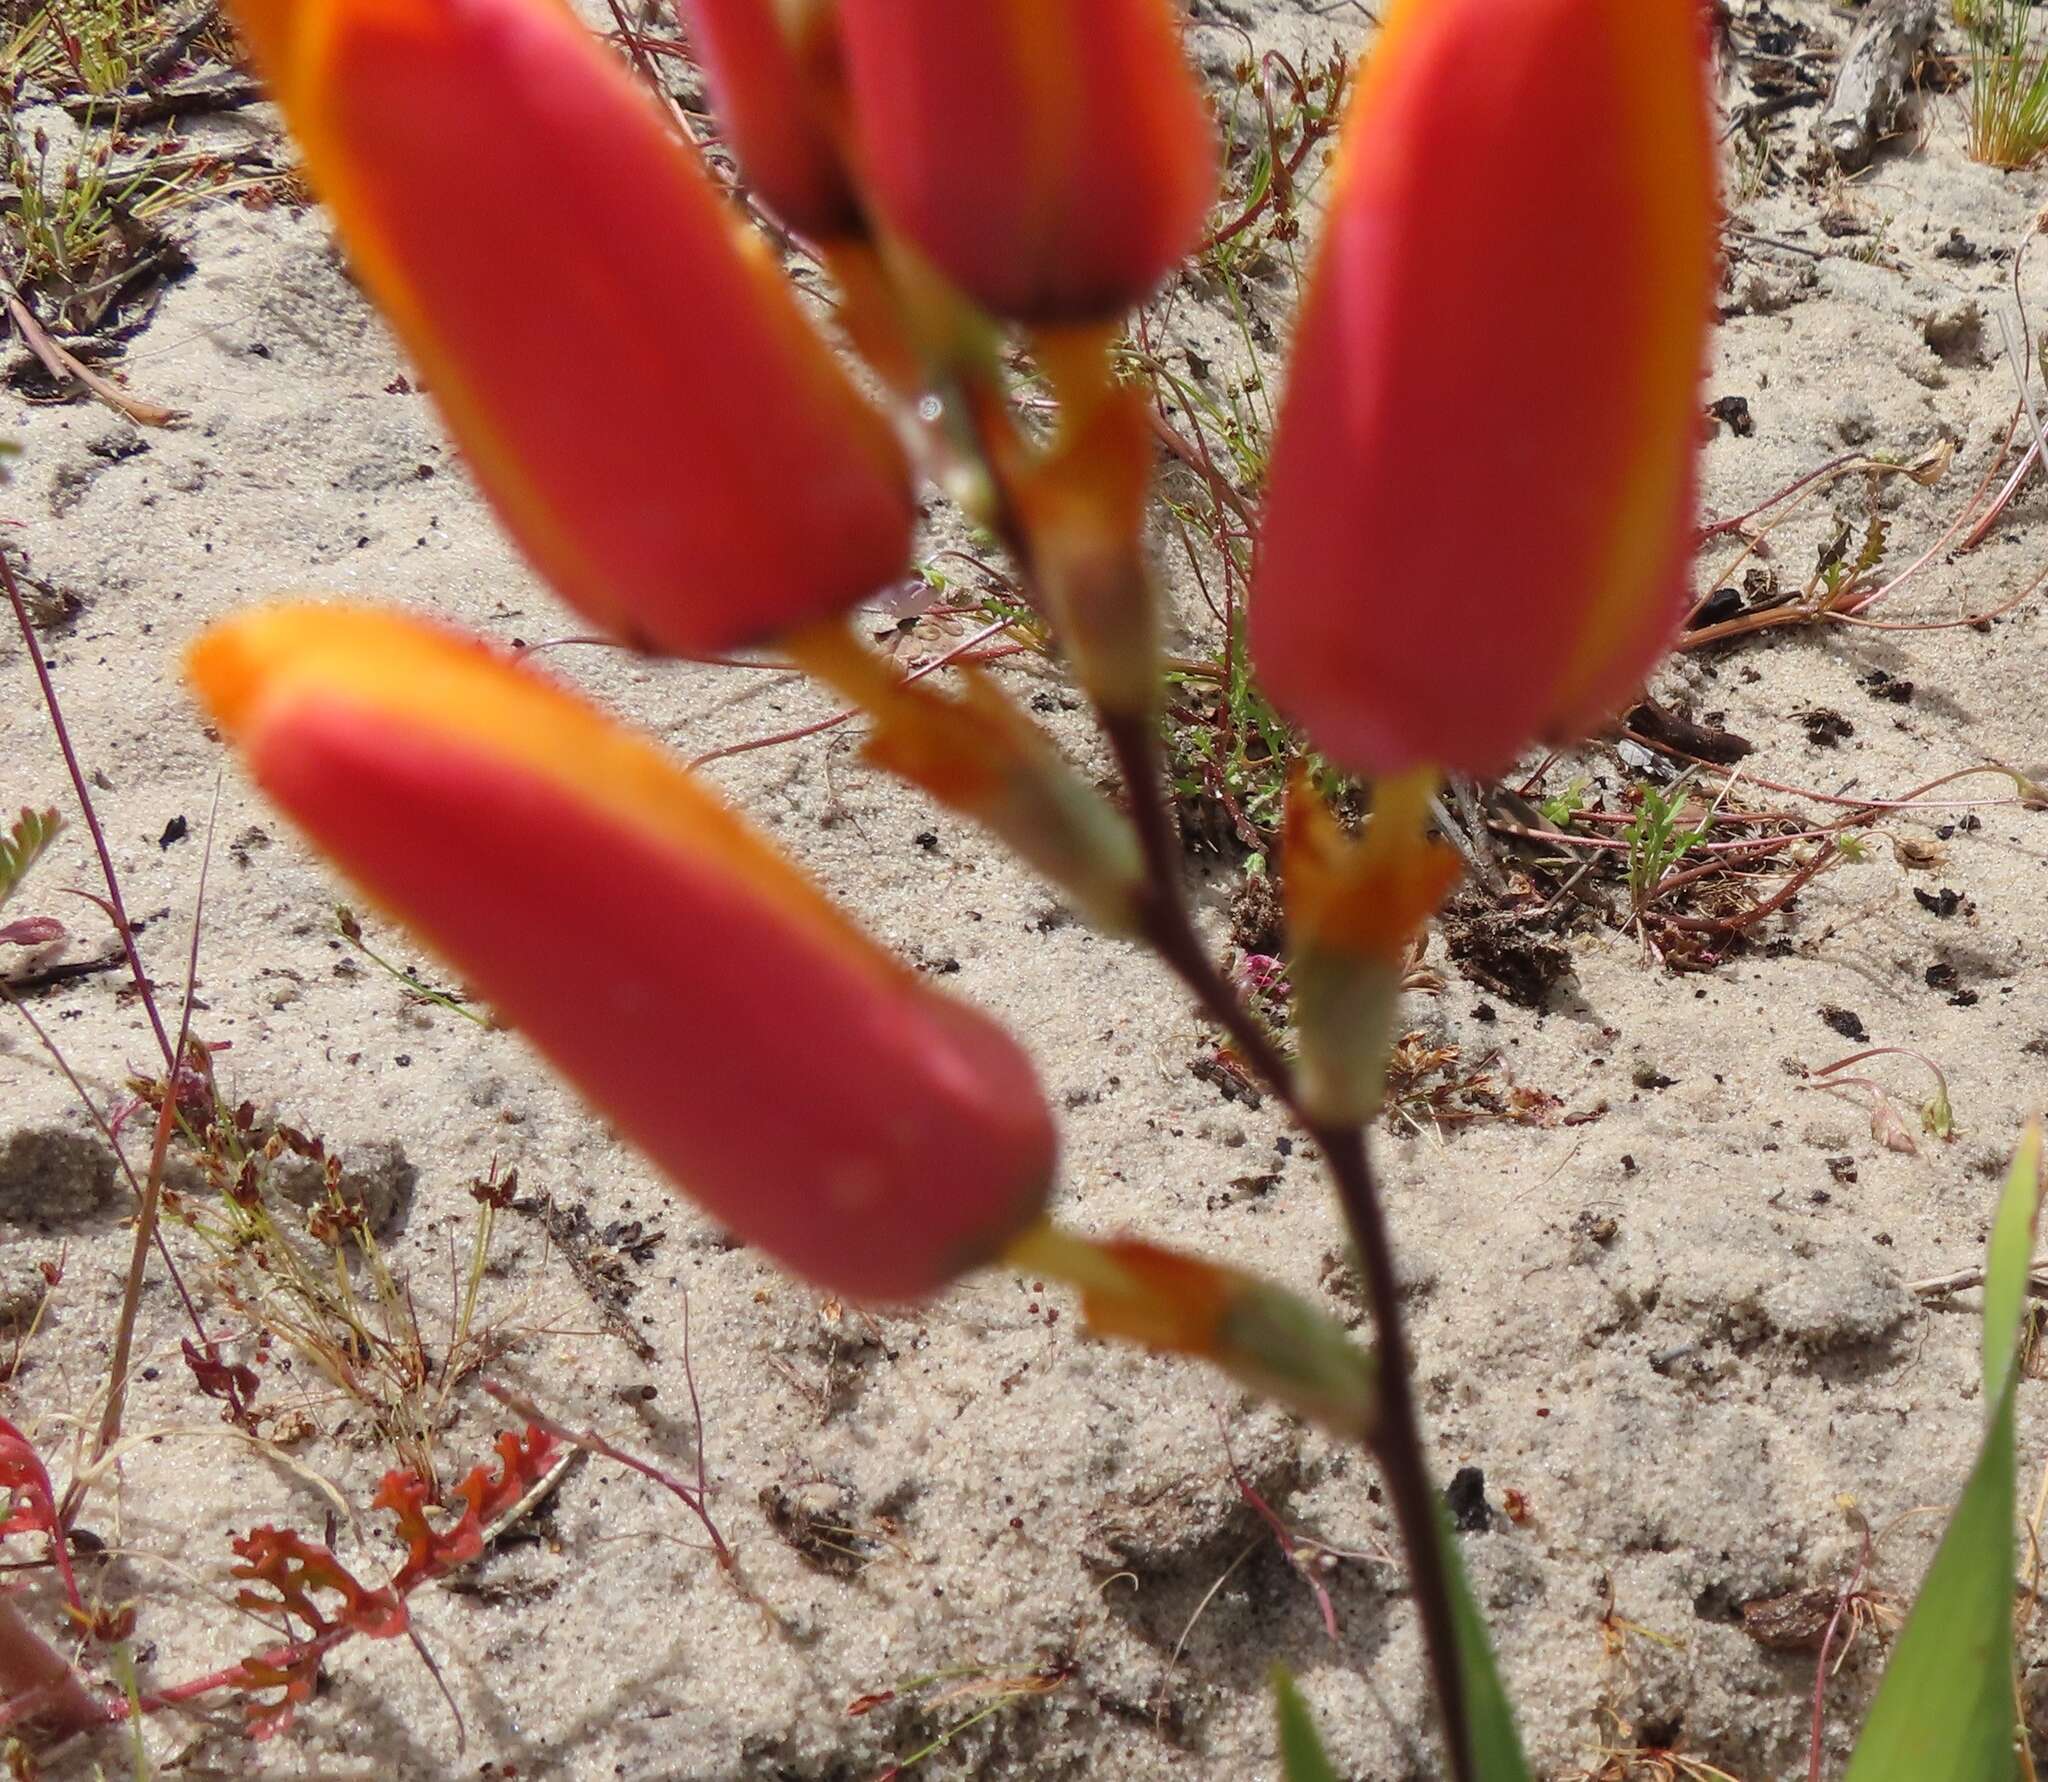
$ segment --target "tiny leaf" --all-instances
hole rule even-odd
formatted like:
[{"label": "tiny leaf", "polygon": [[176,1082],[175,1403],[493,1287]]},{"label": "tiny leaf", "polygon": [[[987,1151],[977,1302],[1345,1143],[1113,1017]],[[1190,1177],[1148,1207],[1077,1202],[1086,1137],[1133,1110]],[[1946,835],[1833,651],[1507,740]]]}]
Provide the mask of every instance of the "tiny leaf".
[{"label": "tiny leaf", "polygon": [[1275,1665],[1272,1674],[1278,1720],[1283,1782],[1337,1782],[1337,1773],[1327,1756],[1308,1708],[1285,1666]]},{"label": "tiny leaf", "polygon": [[0,906],[4,904],[25,878],[29,870],[64,826],[56,811],[50,808],[40,812],[24,807],[10,829],[0,830]]}]

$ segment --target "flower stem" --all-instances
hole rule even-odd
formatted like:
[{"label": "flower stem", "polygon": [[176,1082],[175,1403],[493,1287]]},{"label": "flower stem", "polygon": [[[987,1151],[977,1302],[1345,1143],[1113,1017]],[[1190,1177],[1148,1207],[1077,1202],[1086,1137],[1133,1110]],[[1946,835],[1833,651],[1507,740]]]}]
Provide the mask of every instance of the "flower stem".
[{"label": "flower stem", "polygon": [[1122,772],[1148,870],[1141,915],[1143,936],[1229,1036],[1239,1054],[1287,1105],[1324,1154],[1360,1264],[1380,1364],[1381,1407],[1371,1451],[1379,1464],[1404,1547],[1454,1776],[1476,1782],[1439,1511],[1416,1413],[1391,1245],[1362,1126],[1324,1125],[1303,1106],[1294,1074],[1270,1036],[1244,1006],[1193,927],[1181,886],[1175,825],[1165,800],[1156,732],[1150,715],[1104,712],[1098,716]]},{"label": "flower stem", "polygon": [[1452,1608],[1452,1588],[1442,1548],[1446,1535],[1422,1440],[1389,1237],[1363,1128],[1309,1128],[1324,1153],[1364,1272],[1366,1295],[1381,1361],[1381,1417],[1372,1449],[1381,1469],[1405,1551],[1455,1776],[1476,1778],[1464,1681]]},{"label": "flower stem", "polygon": [[1326,1155],[1363,1272],[1384,1382],[1383,1410],[1368,1444],[1382,1471],[1406,1553],[1454,1778],[1477,1782],[1441,1521],[1417,1422],[1389,1239],[1368,1159],[1363,1126],[1322,1123],[1309,1111],[1287,1058],[1229,983],[1194,927],[1181,881],[1181,844],[1168,802],[1155,706],[1160,663],[1152,587],[1141,544],[1143,487],[1149,467],[1141,439],[1123,463],[1117,438],[1107,438],[1071,482],[1087,499],[1047,500],[1046,474],[1066,453],[1080,453],[1089,427],[1115,400],[1105,331],[1043,338],[1040,356],[1062,399],[1062,430],[1036,454],[1019,438],[991,359],[941,352],[964,410],[961,445],[980,462],[981,517],[1011,550],[1032,603],[1071,633],[1082,620],[1097,633],[1092,642],[1069,634],[1063,643],[1119,766],[1142,855],[1137,930],[1225,1032],[1243,1062],[1269,1085]]}]

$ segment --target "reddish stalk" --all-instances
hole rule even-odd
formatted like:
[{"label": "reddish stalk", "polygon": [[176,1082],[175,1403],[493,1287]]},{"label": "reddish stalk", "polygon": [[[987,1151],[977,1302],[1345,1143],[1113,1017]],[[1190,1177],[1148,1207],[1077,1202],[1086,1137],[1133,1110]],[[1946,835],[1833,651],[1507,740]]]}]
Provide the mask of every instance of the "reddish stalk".
[{"label": "reddish stalk", "polygon": [[[999,619],[903,676],[905,685],[922,679],[941,668],[953,665],[976,665],[1031,651],[1034,646],[1018,644],[972,654],[980,645],[1011,626],[1012,620]],[[692,758],[688,764],[693,771],[714,762],[756,750],[782,745],[831,730],[861,715],[859,706],[838,711],[821,720],[774,734],[716,748]]]},{"label": "reddish stalk", "polygon": [[[181,1079],[188,1046],[196,987],[201,928],[218,803],[217,783],[196,896],[179,1028],[135,1223],[133,1243],[109,1367],[108,1396],[89,1461],[96,1462],[120,1440],[135,1328],[151,1244],[161,1245],[158,1217],[169,1143],[175,1129]],[[91,1463],[66,1492],[63,1520],[68,1523],[83,1502]],[[187,1297],[196,1327],[200,1320]]]},{"label": "reddish stalk", "polygon": [[701,1425],[698,1445],[700,1460],[698,1482],[694,1487],[661,1468],[618,1447],[593,1429],[574,1429],[552,1418],[527,1396],[497,1381],[486,1379],[482,1387],[491,1396],[564,1445],[594,1453],[643,1476],[675,1496],[695,1516],[707,1534],[721,1569],[737,1577],[739,1563],[710,1516],[701,1464]]},{"label": "reddish stalk", "polygon": [[[1961,779],[1983,774],[1997,774],[2014,782],[2017,787],[2031,787],[2034,783],[2002,764],[1990,762],[1942,775],[1896,798],[1854,798],[1771,781],[1743,771],[1741,778],[1749,786],[1859,811],[1871,811],[1914,808],[1926,794]],[[1623,727],[1620,734],[1643,747],[1687,763],[1719,769],[1725,765]],[[2023,790],[2011,798],[1943,801],[1938,808],[1948,810],[2004,807],[2017,804],[2024,808],[2037,808],[2037,801],[2048,794]]]},{"label": "reddish stalk", "polygon": [[1825,1691],[1831,1649],[1843,1618],[1850,1610],[1871,1556],[1872,1546],[1868,1523],[1863,1526],[1859,1555],[1851,1574],[1839,1592],[1823,1636],[1817,1659],[1810,1732],[1808,1782],[1822,1782]]},{"label": "reddish stalk", "polygon": [[111,855],[62,713],[60,704],[37,635],[3,547],[0,547],[0,582],[11,605],[101,867],[112,918],[147,1015],[158,1042],[167,1069],[173,1068],[176,1055],[151,991],[151,984],[140,958]]},{"label": "reddish stalk", "polygon": [[1268,135],[1268,150],[1272,171],[1263,191],[1231,221],[1210,232],[1196,250],[1197,258],[1241,234],[1277,204],[1285,212],[1292,202],[1294,180],[1312,149],[1335,130],[1341,107],[1344,80],[1341,70],[1327,107],[1319,111],[1310,103],[1303,76],[1279,52],[1269,52],[1262,60],[1262,67],[1279,66],[1293,86],[1302,115],[1301,138],[1292,152],[1283,157],[1280,147],[1281,133],[1266,84],[1261,82],[1259,97]]},{"label": "reddish stalk", "polygon": [[1695,917],[1659,912],[1655,918],[1658,922],[1690,932],[1713,934],[1733,934],[1740,933],[1786,905],[1820,873],[1841,857],[1838,847],[1821,850],[1815,859],[1788,876],[1773,895],[1731,917]]},{"label": "reddish stalk", "polygon": [[1476,1778],[1437,1497],[1430,1479],[1410,1377],[1411,1357],[1401,1313],[1390,1238],[1362,1129],[1321,1126],[1300,1101],[1291,1069],[1214,962],[1192,924],[1181,888],[1175,830],[1165,802],[1155,729],[1148,714],[1099,712],[1099,720],[1119,762],[1148,870],[1144,936],[1230,1038],[1243,1060],[1269,1084],[1324,1153],[1359,1259],[1380,1364],[1383,1419],[1369,1446],[1381,1469],[1407,1560],[1454,1777]]}]

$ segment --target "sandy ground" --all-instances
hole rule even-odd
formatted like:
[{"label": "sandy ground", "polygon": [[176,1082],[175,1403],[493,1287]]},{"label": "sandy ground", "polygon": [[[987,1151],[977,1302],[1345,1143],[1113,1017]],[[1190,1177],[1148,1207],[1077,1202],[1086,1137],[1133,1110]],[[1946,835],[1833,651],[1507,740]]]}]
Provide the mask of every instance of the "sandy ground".
[{"label": "sandy ground", "polygon": [[[829,1304],[723,1240],[540,1070],[519,1041],[422,1004],[335,935],[337,888],[204,735],[174,672],[178,648],[206,621],[283,588],[390,597],[509,640],[577,629],[503,545],[314,212],[214,202],[180,219],[193,262],[121,366],[136,391],[190,412],[176,429],[143,431],[93,404],[0,403],[23,454],[0,510],[57,606],[43,642],[156,978],[175,1003],[212,823],[195,1018],[228,1095],[317,1134],[400,1189],[387,1242],[433,1354],[446,1348],[482,1174],[516,1168],[526,1209],[501,1213],[478,1318],[503,1342],[493,1373],[685,1475],[697,1451],[683,1358],[685,1306],[713,1509],[755,1600],[721,1574],[672,1496],[597,1461],[463,1579],[413,1605],[466,1732],[405,1642],[350,1644],[289,1737],[250,1745],[230,1704],[153,1721],[145,1741],[162,1774],[867,1779],[996,1702],[918,1775],[1133,1777],[1272,1775],[1267,1664],[1297,1669],[1346,1777],[1428,1777],[1416,1629],[1368,1466],[1191,1367],[1095,1345],[1061,1295],[991,1273],[913,1316]],[[1857,1548],[1845,1495],[1877,1526],[1953,1498],[1979,1430],[1973,1295],[1928,1300],[1907,1285],[1979,1261],[2001,1164],[2048,1080],[2048,819],[2005,804],[1902,812],[1718,969],[1676,975],[1597,918],[1569,926],[1570,974],[1541,1010],[1518,1007],[1455,969],[1409,1021],[1578,1119],[1391,1131],[1382,1142],[1436,1469],[1482,1468],[1493,1525],[1464,1542],[1541,1775],[1596,1767],[1601,1746],[1668,1745],[1755,1782],[1804,1771],[1813,1654],[1765,1650],[1739,1625],[1742,1602],[1837,1583]],[[1147,957],[1093,936],[981,838],[861,767],[845,729],[713,766],[716,782],[900,951],[1015,1027],[1066,1122],[1061,1215],[1227,1254],[1343,1311],[1338,1229],[1314,1163],[1278,1118],[1189,1073],[1211,1040]],[[2044,185],[1966,159],[1958,98],[1938,96],[1866,175],[1818,193],[1798,177],[1809,110],[1781,119],[1782,184],[1739,192],[1712,397],[1744,396],[1754,430],[1710,445],[1708,511],[1739,512],[1850,446],[1908,457],[1953,444],[1944,481],[1883,485],[1893,566],[1932,544],[1998,448],[2015,395],[1994,322]],[[238,1439],[179,1359],[184,1314],[157,1265],[144,1303],[128,1456],[84,1517],[111,1552],[86,1578],[107,1601],[134,1599],[145,1684],[197,1675],[265,1643],[232,1605],[230,1537],[261,1521],[321,1532],[324,1476],[360,1512],[391,1457],[359,1407],[277,1347],[256,1396],[289,1461]],[[2037,599],[1980,628],[1781,632],[1667,670],[1662,697],[1752,739],[1758,778],[1884,797],[1991,757],[2048,770],[2048,638]],[[79,1425],[97,1412],[127,1246],[127,1191],[34,1037],[0,1020],[0,1290],[18,1323],[59,1255],[63,1279],[0,1402],[68,1475]],[[791,680],[565,648],[551,666],[688,754],[772,733],[830,709]],[[1957,1136],[1888,1151],[1859,1098],[1813,1092],[1800,1073],[1857,1049],[1842,1026],[1935,1059],[1952,1084]],[[28,1004],[103,1109],[156,1057],[135,998],[110,971],[42,989]],[[2048,566],[2044,495],[2030,486],[1981,550],[1932,563],[1884,603],[1882,617],[1933,621],[2000,604]],[[0,641],[0,806],[71,801],[21,649]],[[83,828],[70,830],[23,902],[72,924],[68,944],[0,965],[18,975],[108,951],[98,918],[59,889],[96,883]],[[1364,41],[1354,12],[1275,3],[1241,9],[1255,42],[1301,54]],[[1242,1475],[1299,1534],[1355,1554],[1323,1568],[1339,1635],[1232,1482],[1225,1439]],[[437,1463],[459,1476],[509,1419],[468,1381],[438,1411]],[[171,1251],[236,1359],[255,1359],[214,1251],[173,1227]],[[1852,478],[1779,536],[1774,561],[1794,577],[1867,496]],[[1880,1543],[1872,1587],[1906,1600],[1938,1522],[1919,1515]],[[1839,1758],[1880,1652],[1861,1639],[1830,1694],[1828,1747]],[[1055,675],[1023,666],[1013,680],[1083,760],[1100,764]],[[1236,865],[1207,855],[1189,869],[1220,948]],[[1238,7],[1198,6],[1197,51],[1240,56]],[[395,1553],[369,1514],[338,1546],[373,1578]],[[587,1214],[595,1265],[577,1268],[541,1213]],[[1473,417],[1474,524],[1485,524],[1485,434],[1541,416]],[[1872,1065],[1911,1122],[1925,1073],[1893,1057]],[[2023,1462],[2037,1473],[2048,1432],[2034,1385],[2020,1394]],[[51,1760],[52,1775],[130,1764],[113,1739]],[[1230,331],[1196,291],[1174,310],[1195,345]],[[1820,4],[1779,3],[1824,46],[1847,29]],[[208,141],[267,140],[261,110],[205,125]],[[1583,767],[1616,794],[1637,774],[1603,747]],[[612,948],[567,912],[546,946]],[[34,1581],[25,1602],[55,1637],[56,1597]],[[367,921],[370,945],[411,964],[404,937]],[[2022,293],[2039,320],[2048,282],[2037,258]],[[1997,800],[2007,788],[1979,778],[1941,795]],[[1904,704],[1871,691],[1876,670],[1913,686]],[[1980,258],[1937,257],[1956,230]]]}]

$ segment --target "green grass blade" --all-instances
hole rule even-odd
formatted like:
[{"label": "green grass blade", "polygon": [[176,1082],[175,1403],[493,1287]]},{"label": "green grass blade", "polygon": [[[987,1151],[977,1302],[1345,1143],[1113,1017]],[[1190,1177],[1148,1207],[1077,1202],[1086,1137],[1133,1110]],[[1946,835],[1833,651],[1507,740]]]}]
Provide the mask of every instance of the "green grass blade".
[{"label": "green grass blade", "polygon": [[2024,1136],[2001,1199],[1988,1255],[1985,1293],[1984,1370],[1989,1422],[1982,1450],[1893,1652],[1844,1782],[2011,1782],[2015,1778],[2012,1614],[2015,1565],[2015,1368],[2020,1319],[2040,1200],[2041,1130],[2035,1125]]},{"label": "green grass blade", "polygon": [[1479,1777],[1485,1782],[1530,1782],[1530,1774],[1505,1691],[1496,1669],[1483,1618],[1468,1586],[1454,1536],[1445,1520],[1439,1519],[1439,1528],[1464,1681],[1468,1728]]},{"label": "green grass blade", "polygon": [[1284,1782],[1338,1782],[1337,1773],[1328,1758],[1306,1704],[1285,1667],[1276,1665],[1271,1675],[1275,1694]]},{"label": "green grass blade", "polygon": [[2024,1132],[2005,1185],[1995,1219],[1987,1257],[1983,1317],[1983,1360],[1986,1403],[1993,1406],[2008,1386],[2015,1366],[2041,1192],[2042,1132],[2038,1122]]},{"label": "green grass blade", "polygon": [[1981,1458],[1959,1503],[1905,1628],[1900,1635],[1844,1782],[2011,1782],[2014,1775],[2011,1614],[2013,1566],[2014,1465],[2012,1404],[2008,1394],[1999,1406]]}]

